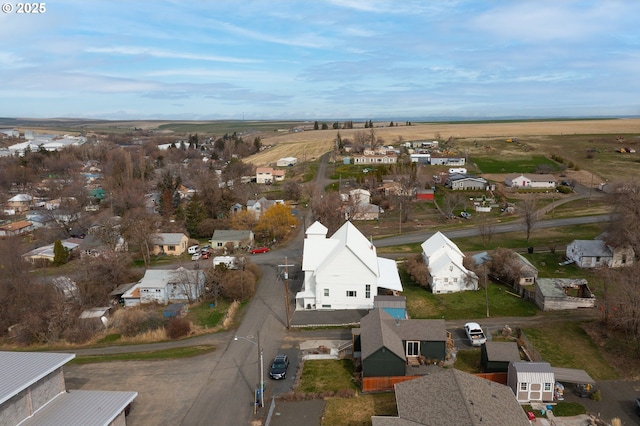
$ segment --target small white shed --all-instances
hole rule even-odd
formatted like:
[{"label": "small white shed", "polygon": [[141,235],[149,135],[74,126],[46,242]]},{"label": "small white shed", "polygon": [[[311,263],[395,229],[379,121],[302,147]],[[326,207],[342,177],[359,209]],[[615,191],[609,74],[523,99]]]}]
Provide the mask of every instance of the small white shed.
[{"label": "small white shed", "polygon": [[555,378],[554,373],[550,364],[545,362],[531,362],[522,361],[518,362],[510,362],[508,369],[508,385],[513,391],[518,402],[523,403],[534,401],[553,401]]}]

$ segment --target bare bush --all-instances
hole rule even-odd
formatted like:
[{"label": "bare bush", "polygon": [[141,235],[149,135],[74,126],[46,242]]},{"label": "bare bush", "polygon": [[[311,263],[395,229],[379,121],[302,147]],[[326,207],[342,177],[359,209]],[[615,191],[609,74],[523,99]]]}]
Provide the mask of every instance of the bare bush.
[{"label": "bare bush", "polygon": [[229,300],[246,301],[255,293],[255,288],[257,279],[254,274],[247,270],[236,270],[232,271],[229,271],[226,281],[222,285],[222,295]]},{"label": "bare bush", "polygon": [[173,339],[178,339],[186,336],[190,333],[191,329],[191,322],[185,318],[174,317],[167,323],[165,327],[166,333],[168,338]]},{"label": "bare bush", "polygon": [[158,312],[145,310],[141,308],[130,308],[132,309],[121,310],[117,312],[121,313],[114,318],[114,324],[123,336],[131,337],[144,332],[163,327],[163,318]]},{"label": "bare bush", "polygon": [[409,258],[404,264],[405,270],[418,285],[425,288],[429,288],[430,284],[429,283],[430,274],[428,268],[424,262],[422,255],[418,254],[413,257]]}]

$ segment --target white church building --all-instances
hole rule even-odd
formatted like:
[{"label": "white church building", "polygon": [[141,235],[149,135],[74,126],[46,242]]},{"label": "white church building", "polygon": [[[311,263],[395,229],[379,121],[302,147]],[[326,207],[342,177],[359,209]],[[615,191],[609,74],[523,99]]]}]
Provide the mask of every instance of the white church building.
[{"label": "white church building", "polygon": [[347,222],[330,237],[327,236],[328,229],[317,221],[307,229],[304,243],[302,269],[304,273],[304,281],[302,289],[296,296],[296,310],[333,310],[356,309],[372,309],[374,305],[374,296],[381,294],[395,294],[403,290],[395,260],[378,257],[375,247],[351,222]]}]

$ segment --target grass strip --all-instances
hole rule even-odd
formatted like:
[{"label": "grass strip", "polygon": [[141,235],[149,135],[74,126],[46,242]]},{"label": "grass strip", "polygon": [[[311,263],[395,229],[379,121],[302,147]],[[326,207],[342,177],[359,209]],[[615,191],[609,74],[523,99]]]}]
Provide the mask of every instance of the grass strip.
[{"label": "grass strip", "polygon": [[119,361],[131,361],[154,360],[172,359],[187,358],[209,353],[215,350],[214,345],[200,345],[198,346],[192,346],[153,351],[114,354],[110,355],[96,355],[78,356],[68,363],[79,365],[94,363],[101,363]]}]

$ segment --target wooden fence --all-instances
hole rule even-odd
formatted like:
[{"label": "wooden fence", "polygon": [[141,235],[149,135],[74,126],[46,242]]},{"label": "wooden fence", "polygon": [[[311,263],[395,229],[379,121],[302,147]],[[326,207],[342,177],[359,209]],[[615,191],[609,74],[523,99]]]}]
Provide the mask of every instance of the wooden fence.
[{"label": "wooden fence", "polygon": [[[362,377],[362,393],[373,392],[377,392],[390,391],[394,390],[394,384],[418,378],[423,376],[391,376],[387,377]],[[505,385],[507,384],[507,373],[477,373],[476,376],[498,383]]]}]

